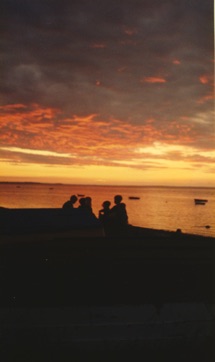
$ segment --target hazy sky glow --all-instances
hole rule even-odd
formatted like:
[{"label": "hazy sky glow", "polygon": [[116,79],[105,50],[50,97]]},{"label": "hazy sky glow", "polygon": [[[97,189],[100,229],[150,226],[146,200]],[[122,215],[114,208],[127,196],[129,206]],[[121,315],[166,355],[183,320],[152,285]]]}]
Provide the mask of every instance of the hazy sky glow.
[{"label": "hazy sky glow", "polygon": [[0,181],[33,181],[102,184],[215,186],[214,69],[214,41],[213,0],[179,0],[113,0],[1,0],[0,10],[1,22],[0,52],[1,71],[0,94]]}]

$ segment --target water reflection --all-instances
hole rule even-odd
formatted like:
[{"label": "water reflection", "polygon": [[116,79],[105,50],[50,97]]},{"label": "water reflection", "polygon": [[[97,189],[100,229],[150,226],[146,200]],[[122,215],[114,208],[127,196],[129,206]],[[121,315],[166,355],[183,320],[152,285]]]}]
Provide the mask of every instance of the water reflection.
[{"label": "water reflection", "polygon": [[[175,230],[180,229],[184,232],[203,235],[215,236],[215,219],[214,215],[215,203],[215,188],[192,188],[158,187],[139,187],[97,186],[73,185],[45,185],[41,184],[35,185],[21,184],[23,185],[9,184],[0,184],[0,193],[1,197],[0,206],[15,208],[38,208],[61,207],[63,203],[71,194],[84,195],[92,197],[94,214],[98,215],[102,202],[107,199],[113,202],[114,195],[121,194],[126,204],[130,224],[151,228],[167,230]],[[194,198],[199,198],[208,199],[208,203],[204,205],[194,205]],[[141,198],[137,200],[128,199],[131,195]]]}]

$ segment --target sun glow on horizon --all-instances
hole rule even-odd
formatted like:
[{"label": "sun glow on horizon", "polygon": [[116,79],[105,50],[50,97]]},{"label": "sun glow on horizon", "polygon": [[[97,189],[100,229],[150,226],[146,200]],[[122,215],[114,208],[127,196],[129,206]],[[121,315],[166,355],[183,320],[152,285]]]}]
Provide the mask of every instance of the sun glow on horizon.
[{"label": "sun glow on horizon", "polygon": [[197,141],[202,142],[202,126],[207,125],[212,113],[198,113],[194,118],[183,116],[180,121],[172,120],[167,125],[154,118],[148,118],[139,124],[133,124],[114,117],[105,119],[96,113],[91,113],[84,116],[76,115],[70,115],[64,116],[59,109],[40,107],[37,103],[27,107],[23,104],[0,106],[0,121],[4,132],[0,137],[1,144],[0,149],[0,162],[1,170],[0,181],[6,178],[48,179],[49,181],[57,179],[67,183],[110,184],[136,185],[147,184],[168,185],[172,184],[197,185],[215,185],[214,169],[215,151],[208,146],[212,143],[213,133],[207,135],[207,143],[203,142],[200,148]]},{"label": "sun glow on horizon", "polygon": [[186,168],[186,164],[182,162],[174,162],[170,163],[164,160],[164,161],[160,167],[156,164],[151,163],[148,167],[141,169],[121,164],[116,164],[116,166],[105,166],[99,165],[79,166],[75,165],[71,166],[61,166],[34,164],[12,164],[8,162],[1,163],[2,176],[0,176],[0,181],[11,181],[16,180],[44,182],[54,183],[57,182],[72,184],[83,184],[118,185],[148,185],[189,186],[215,186],[215,180],[214,173],[205,172],[200,168],[198,169]]}]

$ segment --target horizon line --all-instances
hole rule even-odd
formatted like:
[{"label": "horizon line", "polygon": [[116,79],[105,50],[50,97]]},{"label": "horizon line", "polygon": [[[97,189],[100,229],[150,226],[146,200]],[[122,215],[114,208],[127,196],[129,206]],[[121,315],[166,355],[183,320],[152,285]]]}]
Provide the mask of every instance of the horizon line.
[{"label": "horizon line", "polygon": [[208,186],[200,185],[202,186],[194,185],[196,186],[184,185],[149,185],[151,184],[143,185],[134,185],[128,184],[130,185],[108,184],[85,184],[69,183],[53,182],[49,182],[31,181],[0,181],[0,184],[30,184],[49,185],[53,185],[60,186],[58,185],[67,186],[87,186],[106,187],[157,187],[170,188],[168,187],[177,188],[215,188],[215,184],[214,186]]}]

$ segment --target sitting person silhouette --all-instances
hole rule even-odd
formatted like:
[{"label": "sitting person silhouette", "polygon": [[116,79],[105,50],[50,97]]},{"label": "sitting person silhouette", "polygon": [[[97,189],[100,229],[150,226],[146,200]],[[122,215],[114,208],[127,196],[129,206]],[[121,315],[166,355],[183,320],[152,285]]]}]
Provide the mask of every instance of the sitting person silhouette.
[{"label": "sitting person silhouette", "polygon": [[103,207],[103,209],[99,210],[99,214],[98,216],[100,221],[104,224],[108,224],[110,221],[110,215],[111,211],[110,208],[111,202],[107,200],[108,201],[104,201],[102,205]]},{"label": "sitting person silhouette", "polygon": [[88,196],[88,197],[85,198],[85,207],[92,213],[93,213],[92,206],[92,198]]},{"label": "sitting person silhouette", "polygon": [[83,197],[79,199],[79,204],[78,208],[84,210],[86,210],[86,198]]},{"label": "sitting person silhouette", "polygon": [[92,200],[91,197],[83,197],[79,199],[79,203],[80,205],[78,207],[80,217],[84,217],[90,220],[97,220],[96,216],[95,215],[92,210],[92,203],[91,205]]},{"label": "sitting person silhouette", "polygon": [[71,199],[67,201],[63,204],[62,208],[67,209],[69,209],[74,208],[74,204],[76,203],[78,199],[76,195],[73,195],[69,198]]},{"label": "sitting person silhouette", "polygon": [[128,218],[127,214],[126,207],[125,203],[122,203],[122,199],[123,199],[121,195],[117,195],[114,197],[114,201],[115,205],[111,208],[110,213],[112,221],[115,226],[123,226],[128,224]]}]

